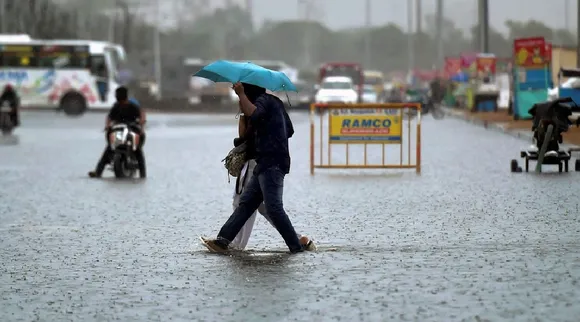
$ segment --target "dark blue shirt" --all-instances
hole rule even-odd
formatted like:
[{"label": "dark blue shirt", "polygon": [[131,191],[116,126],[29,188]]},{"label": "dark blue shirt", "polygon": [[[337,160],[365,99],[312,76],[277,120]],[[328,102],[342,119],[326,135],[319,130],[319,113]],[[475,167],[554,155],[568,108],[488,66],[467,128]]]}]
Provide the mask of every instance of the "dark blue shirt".
[{"label": "dark blue shirt", "polygon": [[273,95],[267,94],[263,94],[258,97],[254,103],[256,109],[250,117],[250,121],[255,131],[256,166],[253,174],[258,174],[268,168],[277,166],[285,174],[289,173],[290,167],[290,159],[288,143],[288,139],[293,135],[294,131],[290,118],[286,112],[282,101]]}]

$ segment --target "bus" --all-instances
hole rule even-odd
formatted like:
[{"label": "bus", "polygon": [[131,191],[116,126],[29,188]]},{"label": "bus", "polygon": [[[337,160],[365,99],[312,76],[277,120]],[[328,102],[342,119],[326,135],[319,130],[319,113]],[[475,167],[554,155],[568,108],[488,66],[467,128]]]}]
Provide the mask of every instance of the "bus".
[{"label": "bus", "polygon": [[350,77],[355,85],[356,89],[358,93],[358,102],[361,103],[362,101],[363,90],[364,80],[363,70],[361,64],[357,63],[341,62],[333,62],[329,63],[326,63],[321,66],[319,70],[319,76],[318,83],[320,84],[325,77],[343,76]]},{"label": "bus", "polygon": [[366,70],[363,72],[364,78],[364,84],[373,86],[374,89],[378,97],[381,97],[384,93],[384,84],[385,80],[384,75],[382,72],[373,70]]},{"label": "bus", "polygon": [[67,115],[81,115],[88,110],[110,109],[115,101],[114,90],[120,85],[119,78],[119,68],[127,58],[123,46],[103,41],[81,40],[47,40],[33,39],[26,35],[0,35],[0,86],[11,85],[18,91],[22,108],[55,109],[63,110]]}]

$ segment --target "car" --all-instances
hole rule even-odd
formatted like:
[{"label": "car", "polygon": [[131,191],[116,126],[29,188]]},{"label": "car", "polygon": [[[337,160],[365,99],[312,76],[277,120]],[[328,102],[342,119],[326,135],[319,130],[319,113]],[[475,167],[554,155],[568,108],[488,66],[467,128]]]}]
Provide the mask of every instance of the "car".
[{"label": "car", "polygon": [[378,95],[377,95],[375,87],[371,85],[364,85],[363,90],[363,103],[378,103]]},{"label": "car", "polygon": [[328,77],[323,79],[315,96],[315,103],[341,103],[352,104],[356,103],[359,98],[352,80],[350,77],[344,77],[341,76],[337,77]]},{"label": "car", "polygon": [[576,77],[569,77],[565,82],[558,86],[553,88],[548,89],[548,100],[554,100],[559,98],[559,87],[564,88],[580,88],[580,78]]}]

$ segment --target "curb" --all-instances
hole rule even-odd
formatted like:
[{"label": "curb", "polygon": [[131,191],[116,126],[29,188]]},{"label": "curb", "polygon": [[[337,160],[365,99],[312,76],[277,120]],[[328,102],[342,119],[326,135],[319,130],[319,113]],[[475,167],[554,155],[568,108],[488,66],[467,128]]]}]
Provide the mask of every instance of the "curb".
[{"label": "curb", "polygon": [[472,124],[480,126],[486,129],[491,130],[509,135],[520,139],[532,141],[533,137],[533,133],[527,133],[519,131],[513,131],[506,128],[496,123],[478,119],[474,117],[469,116],[462,113],[458,113],[452,109],[448,108],[443,108],[446,116],[456,119],[462,120]]}]

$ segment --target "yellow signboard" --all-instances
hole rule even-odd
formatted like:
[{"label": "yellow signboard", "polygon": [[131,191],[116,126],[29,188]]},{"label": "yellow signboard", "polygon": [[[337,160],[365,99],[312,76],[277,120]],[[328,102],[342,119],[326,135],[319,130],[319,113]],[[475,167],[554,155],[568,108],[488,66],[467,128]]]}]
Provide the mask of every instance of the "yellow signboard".
[{"label": "yellow signboard", "polygon": [[402,119],[400,110],[377,109],[370,112],[372,113],[362,113],[359,111],[351,110],[355,113],[350,113],[338,110],[330,111],[329,116],[330,120],[329,125],[329,139],[330,143],[339,144],[353,143],[386,144],[401,144],[402,140]]}]

